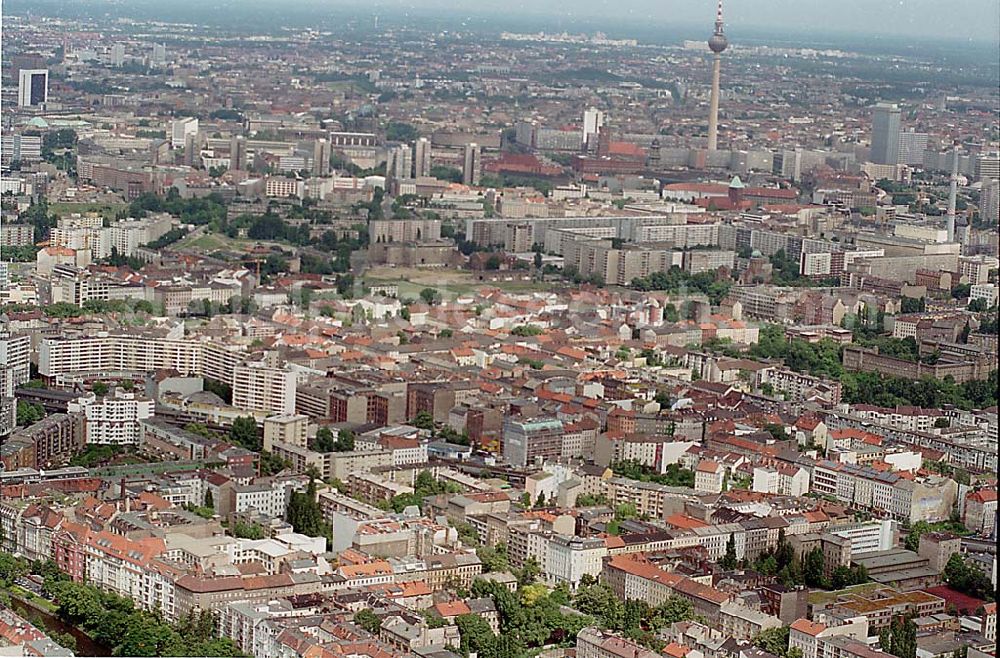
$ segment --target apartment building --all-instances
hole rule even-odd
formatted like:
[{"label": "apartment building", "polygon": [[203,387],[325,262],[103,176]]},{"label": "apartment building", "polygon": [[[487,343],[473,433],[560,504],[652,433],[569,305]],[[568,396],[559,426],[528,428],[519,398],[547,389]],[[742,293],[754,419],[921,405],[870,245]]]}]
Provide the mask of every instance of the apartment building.
[{"label": "apartment building", "polygon": [[812,474],[812,491],[833,496],[840,501],[858,508],[886,514],[894,519],[914,523],[918,521],[936,522],[945,520],[949,517],[957,495],[957,484],[949,478],[938,476],[903,476],[907,474],[881,472],[867,467],[821,460],[815,463]]},{"label": "apartment building", "polygon": [[369,229],[370,239],[373,244],[433,241],[441,239],[441,220],[431,219],[388,219],[384,220],[376,220],[369,222]]},{"label": "apartment building", "polygon": [[264,420],[263,447],[264,451],[271,451],[274,444],[279,443],[296,446],[302,448],[307,448],[309,417],[298,414],[283,414],[268,417]]},{"label": "apartment building", "polygon": [[236,349],[212,343],[160,337],[136,333],[119,335],[98,334],[92,337],[45,337],[39,342],[38,353],[39,375],[46,379],[53,380],[61,375],[138,371],[177,370],[181,375],[206,377],[224,382],[231,382],[234,370],[246,356]]},{"label": "apartment building", "polygon": [[632,641],[607,631],[603,631],[595,627],[589,627],[581,630],[578,634],[576,640],[576,658],[660,658],[659,654]]},{"label": "apartment building", "polygon": [[142,434],[140,422],[154,416],[155,401],[138,395],[134,393],[116,389],[112,395],[99,398],[90,393],[68,403],[67,409],[70,414],[79,414],[83,416],[85,443],[92,444],[125,445],[139,445]]},{"label": "apartment building", "polygon": [[4,247],[21,246],[25,246],[34,244],[34,226],[30,224],[18,224],[4,223],[0,228],[0,246]]},{"label": "apartment building", "polygon": [[981,490],[968,493],[966,497],[962,523],[970,530],[984,536],[995,536],[997,513],[997,491],[993,489],[981,489]]},{"label": "apartment building", "polygon": [[755,385],[758,389],[768,384],[775,392],[786,394],[789,400],[796,402],[819,399],[835,405],[840,403],[842,395],[842,386],[838,381],[816,377],[782,368],[769,367],[758,370],[756,374]]},{"label": "apartment building", "polygon": [[584,574],[597,578],[602,571],[603,559],[607,554],[606,542],[600,538],[583,538],[575,536],[555,535],[548,542],[546,565],[546,573],[550,583],[556,585],[566,583],[572,591],[576,590]]},{"label": "apartment building", "polygon": [[30,336],[26,334],[19,334],[3,331],[0,335],[0,366],[9,370],[9,386],[18,387],[28,382],[30,378],[30,358],[31,354],[30,343]]},{"label": "apartment building", "polygon": [[823,643],[826,639],[834,637],[845,637],[864,642],[868,637],[868,621],[863,615],[834,625],[829,625],[802,618],[791,624],[789,628],[789,649],[798,648],[801,652],[803,658],[823,658],[826,653]]},{"label": "apartment building", "polygon": [[741,603],[728,601],[719,606],[719,613],[720,629],[724,635],[739,640],[750,640],[763,631],[774,628],[781,628],[784,624],[779,618],[748,607]]},{"label": "apartment building", "polygon": [[697,465],[695,469],[695,491],[714,493],[721,493],[723,489],[726,472],[725,468],[716,462],[708,460],[701,460]]},{"label": "apartment building", "polygon": [[[23,463],[15,467],[46,468],[52,465],[63,463],[84,448],[85,440],[84,417],[76,414],[71,415],[58,413],[49,415],[38,422],[16,431],[7,439],[0,450],[0,454],[6,455],[8,446],[24,445],[30,457],[30,463]],[[13,465],[8,464],[8,469]]]},{"label": "apartment building", "polygon": [[267,411],[277,415],[293,415],[295,411],[296,374],[291,370],[279,368],[272,368],[259,363],[247,363],[234,368],[232,376],[233,407],[250,411]]},{"label": "apartment building", "polygon": [[661,519],[670,514],[683,511],[685,502],[693,500],[693,493],[691,489],[661,485],[655,483],[638,481],[625,478],[611,478],[602,482],[601,491],[613,506],[628,503],[634,505],[639,515],[647,515],[655,519]]},{"label": "apartment building", "polygon": [[523,467],[534,464],[538,459],[556,461],[562,454],[563,423],[559,419],[551,418],[521,419],[514,417],[505,418],[503,431],[504,449],[504,457],[509,464],[516,467]]}]

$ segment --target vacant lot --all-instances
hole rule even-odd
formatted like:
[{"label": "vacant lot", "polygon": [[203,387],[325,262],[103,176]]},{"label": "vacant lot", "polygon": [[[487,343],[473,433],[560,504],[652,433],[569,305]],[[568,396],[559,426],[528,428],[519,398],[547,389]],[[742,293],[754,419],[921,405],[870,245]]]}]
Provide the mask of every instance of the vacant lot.
[{"label": "vacant lot", "polygon": [[395,284],[399,286],[399,294],[400,298],[417,297],[424,288],[436,289],[444,300],[452,300],[459,296],[471,294],[483,287],[495,287],[512,292],[528,292],[544,290],[550,287],[546,284],[534,282],[502,282],[496,283],[479,281],[474,273],[453,270],[377,267],[366,271],[363,278],[366,286],[378,284]]},{"label": "vacant lot", "polygon": [[49,211],[61,217],[62,216],[76,213],[99,212],[105,219],[114,219],[120,211],[124,210],[127,206],[126,204],[92,203],[54,202],[49,204]]}]

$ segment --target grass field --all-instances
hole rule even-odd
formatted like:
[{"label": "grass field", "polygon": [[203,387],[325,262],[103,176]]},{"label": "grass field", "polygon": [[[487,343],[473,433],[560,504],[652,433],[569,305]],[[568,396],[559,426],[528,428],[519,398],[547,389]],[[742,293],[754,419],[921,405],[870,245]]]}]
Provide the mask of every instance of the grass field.
[{"label": "grass field", "polygon": [[472,273],[450,270],[378,267],[365,271],[364,282],[366,286],[378,284],[398,284],[400,298],[418,297],[422,289],[429,288],[436,289],[444,300],[453,300],[460,296],[472,294],[483,287],[496,287],[512,293],[542,291],[551,288],[549,284],[538,282],[481,282]]},{"label": "grass field", "polygon": [[878,583],[872,582],[849,587],[838,591],[831,591],[815,590],[810,592],[808,596],[808,601],[810,605],[816,605],[829,603],[835,600],[840,595],[846,593],[850,593],[863,596],[880,586]]},{"label": "grass field", "polygon": [[223,234],[215,233],[203,233],[191,237],[187,237],[181,240],[174,245],[173,249],[180,250],[188,249],[209,252],[221,250],[231,250],[242,251],[253,242],[235,238],[231,238]]},{"label": "grass field", "polygon": [[104,217],[108,219],[114,219],[118,212],[127,208],[127,204],[93,203],[54,202],[49,204],[49,211],[59,216],[75,213],[99,212]]},{"label": "grass field", "polygon": [[24,601],[51,614],[55,614],[58,609],[55,604],[17,585],[10,586],[10,592]]}]

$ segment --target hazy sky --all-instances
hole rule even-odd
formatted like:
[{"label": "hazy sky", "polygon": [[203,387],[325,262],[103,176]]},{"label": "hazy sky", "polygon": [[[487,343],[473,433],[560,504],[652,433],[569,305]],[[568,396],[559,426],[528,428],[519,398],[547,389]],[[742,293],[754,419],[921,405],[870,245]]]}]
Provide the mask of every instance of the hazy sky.
[{"label": "hazy sky", "polygon": [[[377,13],[395,25],[408,16],[420,16],[423,28],[440,16],[463,19],[476,16],[479,28],[494,23],[503,29],[516,22],[518,29],[573,29],[575,21],[586,22],[586,29],[599,29],[603,21],[618,37],[632,29],[646,37],[650,29],[688,38],[707,37],[714,19],[716,0],[363,0],[147,0],[6,0],[7,8],[59,15],[71,14],[82,8],[107,10],[116,15],[178,18],[256,16],[272,27],[286,19],[301,24],[320,18],[331,21]],[[770,35],[823,35],[914,37],[1000,45],[1000,0],[725,0],[726,29],[734,36],[764,32]],[[533,25],[531,18],[544,16],[548,19]]]},{"label": "hazy sky", "polygon": [[[1000,0],[726,0],[725,5],[726,22],[736,31],[741,27],[751,28],[786,29],[790,32],[811,30],[903,36],[937,37],[995,42],[1000,40]],[[502,0],[498,3],[487,0],[375,0],[373,4],[401,8],[407,7],[494,10],[507,14],[526,13],[541,13],[591,19],[598,17],[640,21],[648,25],[653,23],[678,24],[704,23],[709,30],[714,17],[715,0]],[[337,0],[304,0],[308,2],[337,2]]]}]

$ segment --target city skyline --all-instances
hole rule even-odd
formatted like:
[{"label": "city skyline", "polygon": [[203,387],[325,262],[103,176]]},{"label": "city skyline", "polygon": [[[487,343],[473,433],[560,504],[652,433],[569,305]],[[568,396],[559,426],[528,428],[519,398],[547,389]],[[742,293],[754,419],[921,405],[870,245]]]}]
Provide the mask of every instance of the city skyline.
[{"label": "city skyline", "polygon": [[879,4],[736,0],[514,0],[508,5],[438,0],[223,0],[5,0],[0,96],[0,653],[30,656],[196,656],[277,658],[995,658],[1000,278],[1000,65],[981,0],[943,10],[923,0]]},{"label": "city skyline", "polygon": [[[456,3],[446,0],[375,0],[363,9],[342,0],[294,0],[279,6],[264,0],[253,0],[232,6],[227,3],[208,5],[190,0],[166,4],[147,0],[129,3],[127,8],[110,0],[86,0],[69,9],[57,0],[8,0],[7,12],[16,13],[27,10],[45,13],[98,11],[113,15],[135,14],[176,20],[188,13],[197,18],[258,20],[261,27],[282,23],[299,24],[306,20],[323,20],[331,9],[338,9],[356,18],[378,16],[381,26],[405,25],[408,20],[431,15],[444,22],[471,20],[468,26],[481,28],[513,22],[546,21],[545,29],[599,29],[602,23],[614,31],[664,30],[688,38],[714,14],[714,1],[702,0],[694,3],[677,0],[628,0],[612,3],[607,0],[541,0],[537,2],[515,0],[501,9],[468,0]],[[934,0],[909,0],[889,3],[848,0],[832,5],[821,0],[743,0],[727,10],[728,19],[740,30],[757,38],[769,36],[806,38],[813,34],[831,40],[854,39],[862,35],[878,35],[892,40],[907,39],[1000,48],[1000,15],[993,0],[964,0],[944,6]]]}]

